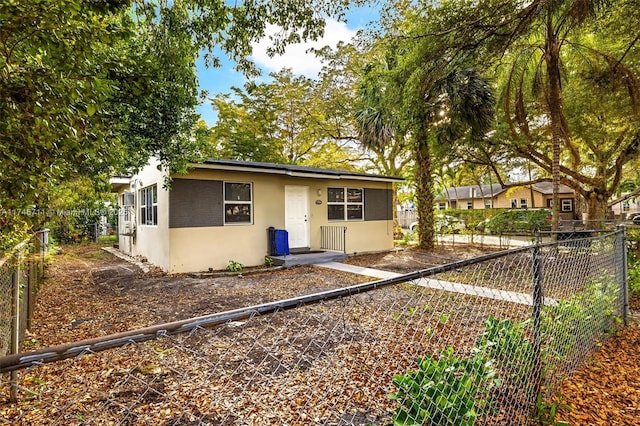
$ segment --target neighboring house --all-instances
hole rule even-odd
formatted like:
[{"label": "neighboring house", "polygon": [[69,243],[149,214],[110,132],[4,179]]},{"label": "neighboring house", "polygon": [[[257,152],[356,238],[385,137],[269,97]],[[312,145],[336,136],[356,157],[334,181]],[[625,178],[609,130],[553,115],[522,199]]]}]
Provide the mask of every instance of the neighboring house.
[{"label": "neighboring house", "polygon": [[131,255],[144,257],[167,272],[176,273],[224,269],[231,260],[250,266],[263,264],[269,252],[269,227],[287,231],[291,253],[321,250],[324,231],[328,237],[341,240],[346,234],[346,244],[341,250],[347,253],[382,251],[393,249],[392,184],[403,179],[346,171],[330,170],[290,165],[223,160],[209,160],[193,166],[187,175],[173,175],[170,190],[164,187],[166,172],[156,160],[151,160],[149,164],[133,177],[112,179],[112,191],[118,193],[121,210],[119,229],[119,249]]},{"label": "neighboring house", "polygon": [[[640,212],[640,197],[633,197],[622,202],[616,203],[611,206],[612,213],[618,218],[623,219],[636,215]],[[627,195],[629,193],[622,193],[621,196]]]},{"label": "neighboring house", "polygon": [[[434,199],[436,209],[477,209],[500,208],[550,208],[552,204],[552,182],[541,182],[531,186],[515,187],[505,189],[499,184],[466,186],[448,188]],[[574,190],[564,185],[560,185],[560,210],[563,219],[574,219],[575,208],[574,203]]]}]

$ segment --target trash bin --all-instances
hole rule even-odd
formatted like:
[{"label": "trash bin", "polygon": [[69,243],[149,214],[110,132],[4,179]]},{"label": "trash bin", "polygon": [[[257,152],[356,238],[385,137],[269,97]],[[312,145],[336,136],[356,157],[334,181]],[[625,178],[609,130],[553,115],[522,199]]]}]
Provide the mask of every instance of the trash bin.
[{"label": "trash bin", "polygon": [[269,227],[268,230],[269,252],[271,256],[277,256],[288,255],[290,254],[288,240],[288,233],[286,230],[276,229],[273,227]]}]

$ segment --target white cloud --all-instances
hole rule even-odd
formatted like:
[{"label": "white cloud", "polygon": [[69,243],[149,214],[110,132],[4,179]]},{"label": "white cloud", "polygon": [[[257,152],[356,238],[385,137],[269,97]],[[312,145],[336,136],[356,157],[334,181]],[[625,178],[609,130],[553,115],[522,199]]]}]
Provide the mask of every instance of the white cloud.
[{"label": "white cloud", "polygon": [[[350,42],[356,34],[356,31],[348,29],[345,23],[328,19],[326,22],[324,37],[317,41],[291,45],[287,47],[284,54],[279,56],[269,57],[266,52],[271,43],[268,36],[264,38],[259,42],[253,44],[253,53],[252,58],[258,66],[268,72],[279,71],[284,68],[291,68],[294,74],[304,75],[308,77],[315,77],[322,68],[322,62],[312,53],[306,52],[310,48],[321,48],[327,46],[335,47],[341,41]],[[275,34],[278,28],[270,25],[267,29],[267,35]]]}]

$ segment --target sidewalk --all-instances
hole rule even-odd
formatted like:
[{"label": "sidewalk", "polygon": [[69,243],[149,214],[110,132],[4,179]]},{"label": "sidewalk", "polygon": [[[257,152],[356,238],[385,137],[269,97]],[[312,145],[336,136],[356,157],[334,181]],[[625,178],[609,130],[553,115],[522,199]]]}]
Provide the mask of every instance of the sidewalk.
[{"label": "sidewalk", "polygon": [[[473,296],[531,306],[533,305],[533,295],[517,292],[497,289],[469,284],[458,283],[430,278],[418,278],[420,279],[410,281],[415,285],[427,288],[461,294],[473,295]],[[389,279],[401,277],[402,274],[370,268],[335,262],[316,264],[314,266],[362,275],[380,279]],[[544,305],[553,305],[557,304],[557,300],[549,298],[544,298]]]},{"label": "sidewalk", "polygon": [[436,238],[438,242],[442,242],[466,244],[474,243],[475,244],[486,245],[506,248],[517,248],[531,245],[534,243],[534,239],[530,236],[517,236],[505,235],[503,236],[479,234],[481,235],[459,234],[448,234],[446,235],[438,235]]}]

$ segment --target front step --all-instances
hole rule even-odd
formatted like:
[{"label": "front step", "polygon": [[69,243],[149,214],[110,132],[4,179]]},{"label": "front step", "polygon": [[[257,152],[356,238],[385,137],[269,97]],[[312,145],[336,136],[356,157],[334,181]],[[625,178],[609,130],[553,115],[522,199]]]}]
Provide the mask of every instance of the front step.
[{"label": "front step", "polygon": [[273,264],[279,266],[289,267],[303,265],[308,265],[342,261],[348,257],[346,253],[326,251],[312,251],[314,252],[299,253],[281,256],[268,256],[273,260]]}]

